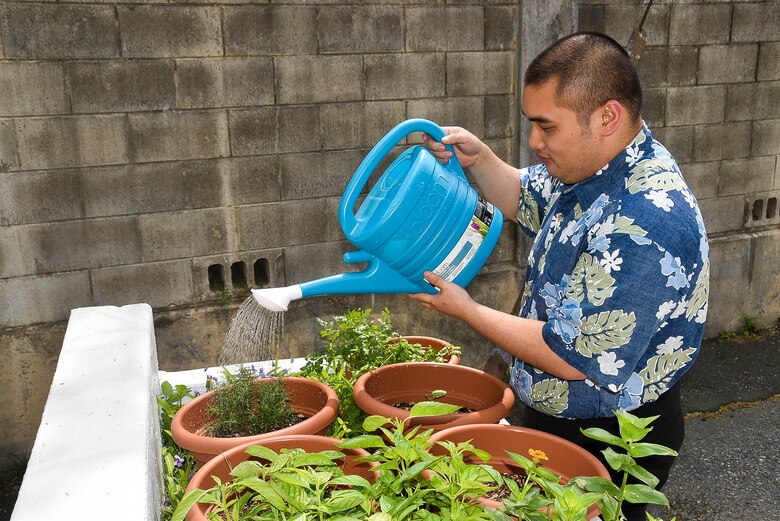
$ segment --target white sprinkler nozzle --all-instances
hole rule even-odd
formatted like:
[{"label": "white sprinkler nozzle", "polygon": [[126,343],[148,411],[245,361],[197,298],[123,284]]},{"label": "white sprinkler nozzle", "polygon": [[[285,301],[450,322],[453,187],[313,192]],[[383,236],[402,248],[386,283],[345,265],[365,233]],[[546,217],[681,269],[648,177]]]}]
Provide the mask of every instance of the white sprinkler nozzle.
[{"label": "white sprinkler nozzle", "polygon": [[287,311],[290,301],[302,298],[302,289],[300,285],[294,285],[286,287],[261,289],[252,289],[252,293],[256,301],[263,307],[271,311],[278,312]]}]

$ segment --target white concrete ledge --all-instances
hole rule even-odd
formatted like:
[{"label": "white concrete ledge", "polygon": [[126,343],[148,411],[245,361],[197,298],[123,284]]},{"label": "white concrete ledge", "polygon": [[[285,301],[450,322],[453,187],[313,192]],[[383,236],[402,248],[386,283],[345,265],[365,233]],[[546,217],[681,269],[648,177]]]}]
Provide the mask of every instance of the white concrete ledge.
[{"label": "white concrete ledge", "polygon": [[161,496],[160,432],[156,401],[159,385],[152,310],[146,303],[120,307],[97,307],[74,309],[71,314],[58,363],[29,462],[12,516],[11,521],[37,521],[55,519],[152,521],[159,519]]}]

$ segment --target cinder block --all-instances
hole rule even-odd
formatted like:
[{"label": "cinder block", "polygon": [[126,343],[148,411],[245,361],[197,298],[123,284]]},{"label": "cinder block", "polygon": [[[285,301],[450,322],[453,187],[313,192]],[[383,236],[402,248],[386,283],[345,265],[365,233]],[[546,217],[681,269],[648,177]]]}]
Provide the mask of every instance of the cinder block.
[{"label": "cinder block", "polygon": [[49,118],[29,118],[19,119],[15,121],[19,156],[19,167],[26,169],[41,169],[78,166],[107,165],[128,162],[126,127],[125,115],[97,115]]},{"label": "cinder block", "polygon": [[698,75],[698,84],[738,83],[745,82],[751,82],[755,79],[758,50],[758,44],[741,44],[739,45],[712,45],[702,46],[699,52]]},{"label": "cinder block", "polygon": [[674,45],[724,44],[729,42],[729,37],[731,21],[731,5],[725,4],[679,4],[671,6],[671,11],[669,37],[669,44]]},{"label": "cinder block", "polygon": [[[232,210],[225,208],[215,208],[139,215],[138,219],[143,262],[149,262],[215,254],[229,251],[233,233],[231,222]],[[181,232],[187,229],[187,233]]]},{"label": "cinder block", "polygon": [[485,132],[484,123],[484,98],[456,98],[421,100],[410,100],[407,104],[407,117],[412,118],[424,118],[433,121],[442,126],[460,126],[467,129],[479,137],[484,136]]},{"label": "cinder block", "polygon": [[170,60],[115,61],[72,62],[68,64],[67,71],[71,94],[71,101],[74,112],[122,112],[140,110],[169,109],[174,106],[175,97],[174,74],[174,63]]},{"label": "cinder block", "polygon": [[446,59],[443,53],[408,53],[404,54],[364,55],[365,76],[366,80],[365,97],[370,100],[421,98],[428,97],[441,97],[445,95],[445,89]]},{"label": "cinder block", "polygon": [[447,54],[447,95],[452,96],[480,95],[512,93],[514,89],[514,52],[501,52],[463,53],[451,52]]},{"label": "cinder block", "polygon": [[651,128],[665,126],[666,109],[667,105],[667,90],[662,88],[647,88],[643,90],[642,113],[643,119]]},{"label": "cinder block", "polygon": [[256,109],[236,110],[230,112],[230,132],[233,156],[321,150],[322,140],[319,122],[319,111],[316,105],[306,106],[266,107]]},{"label": "cinder block", "polygon": [[761,42],[759,46],[759,56],[757,70],[757,81],[763,81],[780,80],[780,42]]},{"label": "cinder block", "polygon": [[317,6],[273,5],[271,6],[245,6],[225,7],[223,17],[225,51],[227,56],[294,54],[315,54],[317,50]]},{"label": "cinder block", "polygon": [[577,13],[577,29],[581,31],[591,31],[605,33],[606,29],[606,5],[600,4],[584,4],[580,2],[576,5]]},{"label": "cinder block", "polygon": [[372,146],[387,132],[404,119],[405,113],[405,101],[388,101],[386,102],[365,102],[332,104],[328,103],[320,106],[320,117],[323,139],[323,148],[327,150]]},{"label": "cinder block", "polygon": [[750,123],[733,123],[717,125],[696,126],[694,133],[694,161],[698,162],[748,157],[750,151],[751,131]]},{"label": "cinder block", "polygon": [[17,277],[36,273],[35,264],[35,256],[29,245],[28,235],[20,232],[28,228],[21,226],[0,226],[0,279],[12,277]]},{"label": "cinder block", "polygon": [[708,335],[715,335],[722,331],[736,330],[742,323],[745,310],[750,310],[752,295],[748,289],[750,285],[750,257],[751,241],[743,235],[729,237],[724,237],[710,241],[710,294],[706,330]]},{"label": "cinder block", "polygon": [[506,6],[485,6],[485,11],[484,15],[485,19],[485,50],[507,50],[516,49],[518,44],[519,12],[517,5],[508,5]]},{"label": "cinder block", "polygon": [[233,158],[227,162],[227,171],[230,181],[230,204],[249,204],[281,200],[279,155],[270,155],[268,156],[261,156]]},{"label": "cinder block", "polygon": [[209,107],[234,107],[274,104],[274,72],[272,59],[268,57],[240,57],[236,58],[189,59],[176,60],[176,105],[180,108]]},{"label": "cinder block", "polygon": [[507,95],[485,96],[484,101],[485,121],[484,126],[485,132],[484,137],[488,139],[510,137],[515,136],[515,125],[516,103],[513,95],[507,93]]},{"label": "cinder block", "polygon": [[89,276],[87,270],[67,273],[41,276],[0,279],[0,328],[5,328],[45,322],[54,322],[66,320],[71,309],[90,305],[91,301]]},{"label": "cinder block", "polygon": [[0,7],[0,27],[2,31],[6,58],[49,59],[73,59],[118,57],[120,53],[118,33],[113,6],[18,3],[7,3]]},{"label": "cinder block", "polygon": [[780,118],[775,120],[757,121],[753,122],[752,129],[752,136],[750,154],[751,156],[780,155]]},{"label": "cinder block", "polygon": [[755,42],[776,41],[780,40],[780,10],[776,2],[752,2],[743,4],[735,3],[734,8],[732,28],[732,41],[739,42]]},{"label": "cinder block", "polygon": [[[634,5],[623,5],[628,2],[608,2],[604,14],[604,32],[623,44],[627,43],[632,28],[637,26],[643,15],[646,8],[646,3],[638,3]],[[659,45],[664,46],[669,43],[670,6],[666,5],[653,4],[645,20],[643,28],[648,37],[648,45],[652,46]]]},{"label": "cinder block", "polygon": [[666,125],[672,126],[681,125],[690,125],[722,122],[725,114],[726,94],[726,86],[705,86],[701,87],[687,87],[669,88],[667,92],[667,102],[665,114]]},{"label": "cinder block", "polygon": [[16,132],[13,120],[0,120],[0,172],[6,172],[16,170],[19,163],[17,149]]},{"label": "cinder block", "polygon": [[64,76],[61,63],[45,62],[9,61],[0,63],[0,116],[11,116],[53,114],[69,112],[69,108],[64,89]]},{"label": "cinder block", "polygon": [[776,100],[780,99],[780,81],[770,81],[766,82],[755,82],[729,86],[727,90],[726,121],[761,120],[780,118],[780,105]]},{"label": "cinder block", "polygon": [[133,161],[140,162],[219,157],[228,156],[230,151],[229,144],[227,114],[222,111],[167,111],[150,113],[137,113],[129,115],[130,147],[130,154]]},{"label": "cinder block", "polygon": [[484,12],[482,6],[455,6],[450,5],[430,7],[406,7],[406,50],[414,52],[484,50]]},{"label": "cinder block", "polygon": [[279,104],[337,102],[359,100],[363,95],[363,67],[361,55],[341,55],[339,56],[283,56],[275,58],[275,65],[277,93],[276,99]]},{"label": "cinder block", "polygon": [[690,188],[697,199],[707,199],[717,197],[718,193],[719,171],[719,162],[708,162],[706,163],[691,163],[680,165],[684,178]]},{"label": "cinder block", "polygon": [[698,65],[698,48],[694,46],[680,46],[678,47],[669,47],[668,52],[668,66],[667,77],[668,85],[673,86],[693,85],[696,84],[696,72]]},{"label": "cinder block", "polygon": [[720,170],[718,196],[726,195],[747,194],[754,192],[770,191],[773,187],[776,160],[774,156],[741,159],[721,162]]},{"label": "cinder block", "polygon": [[221,206],[225,199],[223,193],[223,177],[227,168],[223,160],[199,160],[201,161],[167,162],[87,169],[81,171],[84,210],[87,217],[93,217],[173,211],[186,209]]},{"label": "cinder block", "polygon": [[279,203],[271,203],[239,207],[236,211],[242,249],[263,249],[342,240],[344,239],[337,219],[339,198],[319,198]]},{"label": "cinder block", "polygon": [[[756,262],[751,265],[750,290],[752,308],[750,313],[758,316],[766,323],[773,323],[780,314],[780,262]],[[754,247],[753,254],[755,259],[780,259],[780,236],[777,229],[757,236],[753,239]]]},{"label": "cinder block", "polygon": [[691,163],[693,155],[693,143],[694,127],[663,127],[651,128],[653,137],[663,144],[679,164]]},{"label": "cinder block", "polygon": [[705,223],[705,229],[709,235],[725,232],[736,231],[742,229],[745,221],[746,210],[745,197],[741,195],[703,199],[699,200],[700,209]]},{"label": "cinder block", "polygon": [[400,5],[376,5],[372,6],[332,6],[318,10],[317,33],[320,53],[362,53],[403,51],[404,45],[403,34],[404,8]]},{"label": "cinder block", "polygon": [[30,172],[0,175],[0,206],[0,226],[28,223],[75,219],[83,217],[81,199],[80,174],[74,170],[58,171]]},{"label": "cinder block", "polygon": [[189,260],[176,260],[178,261],[148,263],[91,270],[91,278],[95,305],[122,305],[143,302],[155,308],[164,308],[170,306],[188,304],[192,302],[193,290],[192,273]]},{"label": "cinder block", "polygon": [[282,199],[286,200],[324,197],[333,196],[341,196],[357,168],[363,159],[364,154],[359,150],[345,150],[343,151],[329,151],[301,154],[289,154],[281,157],[281,175]]},{"label": "cinder block", "polygon": [[[346,240],[302,245],[286,248],[285,253],[285,278],[291,283],[299,283],[337,274],[361,271],[365,269],[366,264],[348,264],[343,261],[343,254],[349,251],[354,251],[355,247]],[[311,261],[316,258],[316,262]]]},{"label": "cinder block", "polygon": [[149,6],[117,7],[118,13],[123,56],[135,58],[206,56],[221,56],[223,52],[220,13],[218,7],[167,6],[154,5]]},{"label": "cinder block", "polygon": [[58,222],[23,226],[19,231],[21,240],[29,245],[29,251],[34,252],[35,258],[36,272],[40,274],[136,263],[141,260],[137,217],[133,216]]}]

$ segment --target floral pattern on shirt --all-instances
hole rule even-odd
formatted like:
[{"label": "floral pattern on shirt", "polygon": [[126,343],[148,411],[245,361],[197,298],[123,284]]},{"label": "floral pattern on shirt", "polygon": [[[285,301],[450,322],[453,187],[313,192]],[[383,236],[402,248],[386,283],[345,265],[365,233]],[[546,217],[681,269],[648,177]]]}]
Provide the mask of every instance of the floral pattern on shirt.
[{"label": "floral pattern on shirt", "polygon": [[526,280],[519,315],[546,322],[542,330],[546,342],[562,359],[588,376],[584,381],[564,381],[515,359],[510,380],[519,397],[528,405],[547,414],[569,418],[612,416],[616,409],[631,410],[658,397],[684,374],[695,358],[701,343],[709,293],[709,249],[703,221],[696,201],[671,154],[644,127],[624,151],[593,176],[575,185],[567,185],[553,178],[542,164],[521,170],[522,190],[516,218],[521,228],[535,239],[529,255]]}]

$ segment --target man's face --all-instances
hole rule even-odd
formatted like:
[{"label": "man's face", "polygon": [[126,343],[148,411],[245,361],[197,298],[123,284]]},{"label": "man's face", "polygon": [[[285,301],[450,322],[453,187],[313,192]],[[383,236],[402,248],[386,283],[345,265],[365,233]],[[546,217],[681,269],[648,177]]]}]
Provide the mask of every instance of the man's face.
[{"label": "man's face", "polygon": [[540,161],[544,163],[552,176],[568,184],[573,184],[591,176],[605,164],[599,164],[598,142],[593,131],[594,126],[582,127],[574,111],[559,106],[554,99],[558,81],[550,81],[541,86],[524,86],[521,103],[523,113],[530,123],[531,131],[528,145],[535,150]]}]

